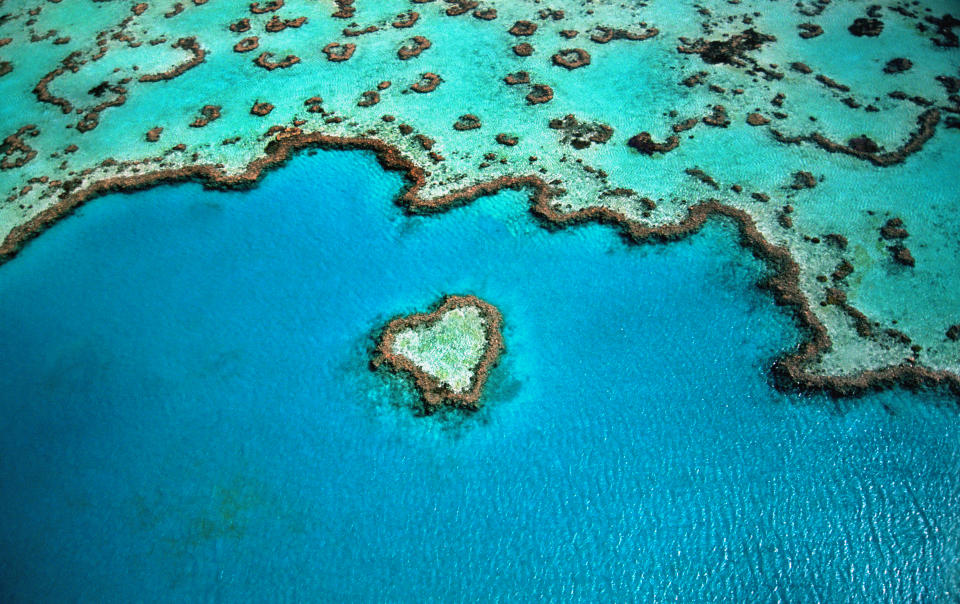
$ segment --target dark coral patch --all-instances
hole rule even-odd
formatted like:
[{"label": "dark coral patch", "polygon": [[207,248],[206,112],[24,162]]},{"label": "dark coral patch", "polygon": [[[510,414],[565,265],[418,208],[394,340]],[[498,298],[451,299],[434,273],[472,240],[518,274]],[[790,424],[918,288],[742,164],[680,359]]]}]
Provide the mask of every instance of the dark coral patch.
[{"label": "dark coral patch", "polygon": [[679,139],[675,135],[668,137],[664,143],[657,143],[652,139],[652,135],[648,132],[644,131],[630,138],[627,144],[644,155],[652,155],[655,153],[666,153],[676,148],[679,144]]},{"label": "dark coral patch", "polygon": [[255,102],[251,108],[250,112],[254,115],[259,116],[266,116],[274,109],[274,105],[267,102]]},{"label": "dark coral patch", "polygon": [[537,31],[537,25],[529,21],[521,20],[514,23],[508,31],[511,35],[518,36],[531,36]]},{"label": "dark coral patch", "polygon": [[356,45],[351,43],[341,44],[333,42],[326,45],[321,51],[326,55],[328,60],[332,62],[341,62],[349,60],[353,55],[356,49]]},{"label": "dark coral patch", "polygon": [[411,43],[400,48],[397,53],[398,57],[402,60],[407,60],[418,56],[425,50],[429,49],[432,45],[429,39],[419,35],[412,38]]},{"label": "dark coral patch", "polygon": [[597,26],[590,36],[591,41],[601,44],[605,44],[614,40],[623,40],[642,41],[654,37],[659,34],[658,28],[648,28],[641,32],[632,32],[628,30],[603,26]]},{"label": "dark coral patch", "polygon": [[413,26],[419,18],[419,13],[411,10],[404,13],[399,14],[392,23],[393,28],[408,28]]},{"label": "dark coral patch", "polygon": [[200,109],[201,116],[195,119],[190,125],[190,127],[199,128],[207,125],[221,116],[221,106],[207,104]]},{"label": "dark coral patch", "polygon": [[534,84],[530,92],[525,97],[528,103],[532,105],[546,103],[553,99],[553,91],[551,87],[545,84]]},{"label": "dark coral patch", "polygon": [[519,71],[507,75],[504,79],[506,84],[511,85],[526,84],[530,82],[529,72],[524,71]]},{"label": "dark coral patch", "polygon": [[270,0],[262,5],[258,2],[251,3],[249,8],[251,13],[258,14],[262,14],[272,12],[278,10],[284,6],[284,0]]},{"label": "dark coral patch", "polygon": [[572,114],[567,114],[562,118],[552,119],[549,123],[550,128],[561,132],[561,143],[568,144],[576,149],[581,149],[589,147],[591,143],[604,144],[610,140],[614,131],[610,126],[597,122],[582,122]]},{"label": "dark coral patch", "polygon": [[417,82],[410,86],[410,89],[418,93],[427,93],[431,92],[437,88],[443,80],[439,75],[431,72],[422,74],[421,79]]},{"label": "dark coral patch", "polygon": [[259,41],[257,36],[253,36],[244,38],[235,44],[233,48],[234,51],[240,53],[251,51],[259,47]]},{"label": "dark coral patch", "polygon": [[552,60],[553,64],[571,70],[585,66],[590,64],[591,60],[590,54],[586,50],[579,48],[574,48],[570,49],[562,49],[552,56]]},{"label": "dark coral patch", "polygon": [[906,58],[894,58],[886,63],[883,71],[888,74],[895,74],[904,72],[912,68],[913,62]]},{"label": "dark coral patch", "polygon": [[776,37],[758,32],[753,29],[748,29],[725,40],[706,41],[701,39],[693,41],[681,38],[684,45],[677,48],[679,52],[687,54],[699,54],[704,63],[713,64],[726,64],[739,67],[746,66],[747,52],[758,50],[763,44],[776,41]]},{"label": "dark coral patch", "polygon": [[458,131],[466,131],[480,128],[482,125],[481,120],[475,114],[464,114],[459,117],[457,121],[453,124],[453,128]]},{"label": "dark coral patch", "polygon": [[802,23],[797,26],[801,30],[799,36],[804,39],[808,39],[817,37],[823,34],[823,30],[821,26],[813,23]]},{"label": "dark coral patch", "polygon": [[883,29],[883,22],[878,19],[872,18],[857,18],[847,29],[852,35],[860,37],[862,36],[873,37],[879,36]]},{"label": "dark coral patch", "polygon": [[703,122],[709,125],[719,127],[729,127],[730,121],[725,108],[723,105],[715,105],[711,114],[703,118]]},{"label": "dark coral patch", "polygon": [[300,58],[295,55],[288,55],[279,61],[271,61],[270,59],[274,54],[269,52],[265,52],[260,54],[254,61],[255,64],[269,71],[280,68],[287,68],[295,64],[300,62]]},{"label": "dark coral patch", "polygon": [[474,0],[448,0],[452,5],[444,12],[449,16],[458,16],[466,13],[478,7],[479,3]]},{"label": "dark coral patch", "polygon": [[370,107],[375,105],[380,102],[380,95],[377,91],[370,90],[364,91],[361,95],[361,100],[357,104],[358,106],[363,107]]},{"label": "dark coral patch", "polygon": [[532,55],[534,50],[533,46],[528,43],[521,43],[512,47],[513,52],[518,56],[525,57]]}]

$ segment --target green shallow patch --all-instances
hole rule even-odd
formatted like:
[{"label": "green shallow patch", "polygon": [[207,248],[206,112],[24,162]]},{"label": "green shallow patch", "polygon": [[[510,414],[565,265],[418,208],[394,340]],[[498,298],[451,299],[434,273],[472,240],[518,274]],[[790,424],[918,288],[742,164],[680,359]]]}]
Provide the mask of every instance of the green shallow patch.
[{"label": "green shallow patch", "polygon": [[429,375],[459,394],[468,389],[473,378],[475,368],[482,358],[486,345],[486,334],[485,321],[477,307],[457,307],[444,313],[438,321],[429,326],[423,325],[401,331],[396,335],[393,346],[394,352],[407,358]]}]

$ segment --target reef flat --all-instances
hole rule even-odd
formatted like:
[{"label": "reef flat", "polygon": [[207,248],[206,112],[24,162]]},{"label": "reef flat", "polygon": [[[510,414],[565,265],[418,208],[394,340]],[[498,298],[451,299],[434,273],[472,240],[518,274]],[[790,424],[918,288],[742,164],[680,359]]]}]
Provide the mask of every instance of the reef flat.
[{"label": "reef flat", "polygon": [[395,370],[406,372],[413,376],[428,412],[444,403],[476,410],[490,368],[496,363],[503,347],[501,329],[502,317],[494,306],[474,296],[446,296],[433,312],[400,317],[393,320],[384,328],[373,362],[374,367],[386,364]]},{"label": "reef flat", "polygon": [[248,186],[298,148],[313,146],[373,149],[386,167],[405,171],[410,184],[398,199],[410,212],[437,212],[503,188],[529,188],[532,210],[548,228],[594,220],[615,225],[629,241],[663,241],[686,236],[714,215],[736,220],[745,246],[769,261],[773,274],[764,282],[779,303],[792,307],[807,336],[799,349],[778,361],[774,374],[781,386],[823,388],[846,394],[885,384],[947,382],[960,391],[960,257],[956,233],[960,232],[957,131],[960,126],[959,24],[948,1],[867,5],[859,2],[741,3],[647,2],[627,7],[613,2],[336,1],[206,2],[7,2],[0,5],[0,89],[7,101],[0,163],[2,258],[9,259],[33,236],[80,204],[107,191],[193,178],[214,186]]}]

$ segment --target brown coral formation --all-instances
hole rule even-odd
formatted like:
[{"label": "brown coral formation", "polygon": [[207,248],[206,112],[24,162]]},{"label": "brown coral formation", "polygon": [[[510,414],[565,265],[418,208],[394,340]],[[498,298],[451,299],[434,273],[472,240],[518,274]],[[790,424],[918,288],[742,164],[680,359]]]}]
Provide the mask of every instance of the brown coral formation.
[{"label": "brown coral formation", "polygon": [[724,106],[722,105],[715,105],[712,110],[711,114],[703,118],[703,122],[712,126],[726,128],[731,122]]},{"label": "brown coral formation", "polygon": [[480,4],[475,0],[445,0],[452,5],[446,9],[445,14],[449,16],[457,16],[465,14],[470,11],[477,8]]},{"label": "brown coral formation", "polygon": [[250,22],[249,18],[243,18],[236,22],[229,24],[229,30],[235,33],[242,33],[250,30],[251,28]]},{"label": "brown coral formation", "polygon": [[208,104],[203,106],[200,111],[201,116],[196,118],[190,125],[190,127],[199,128],[204,127],[221,116],[221,106]]},{"label": "brown coral formation", "polygon": [[146,133],[145,137],[146,141],[151,142],[158,142],[163,129],[162,127],[158,126],[151,129]]},{"label": "brown coral formation", "polygon": [[883,23],[879,19],[871,18],[857,18],[847,29],[852,35],[860,37],[862,36],[873,37],[879,36],[883,29]]},{"label": "brown coral formation", "polygon": [[234,52],[241,53],[253,50],[259,47],[259,40],[257,36],[253,36],[244,38],[235,44],[233,48]]},{"label": "brown coral formation", "polygon": [[519,141],[518,137],[514,136],[504,133],[498,133],[495,138],[497,143],[506,146],[515,146]]},{"label": "brown coral formation", "polygon": [[444,80],[438,75],[432,72],[429,72],[422,74],[421,79],[417,82],[410,86],[410,89],[418,93],[428,93],[434,91],[440,84]]},{"label": "brown coral formation", "polygon": [[817,185],[817,181],[813,174],[808,171],[798,171],[793,174],[793,181],[790,187],[791,189],[798,190],[813,188]]},{"label": "brown coral formation", "polygon": [[552,56],[552,60],[553,64],[571,70],[585,66],[590,64],[591,60],[590,54],[586,50],[579,48],[573,48],[569,49],[562,49]]},{"label": "brown coral formation", "polygon": [[295,64],[300,62],[300,58],[295,55],[288,55],[279,61],[271,61],[270,59],[274,54],[270,52],[263,52],[253,61],[256,65],[270,71],[280,68],[287,68]]},{"label": "brown coral formation", "polygon": [[534,84],[531,88],[530,92],[525,97],[528,103],[532,105],[540,104],[548,102],[553,99],[553,90],[549,85],[543,84]]},{"label": "brown coral formation", "polygon": [[537,25],[529,21],[521,20],[514,23],[508,31],[508,33],[514,36],[531,36],[537,31]]},{"label": "brown coral formation", "polygon": [[605,44],[614,40],[621,40],[642,41],[654,37],[659,34],[658,28],[648,28],[641,32],[633,32],[623,29],[601,26],[597,26],[590,36],[591,41],[601,44]]},{"label": "brown coral formation", "polygon": [[719,190],[719,185],[713,177],[700,168],[695,167],[691,168],[685,168],[685,173],[700,182],[709,186],[714,189]]},{"label": "brown coral formation", "polygon": [[375,105],[380,102],[380,95],[377,91],[370,90],[364,91],[361,95],[361,100],[356,104],[360,107],[370,107]]},{"label": "brown coral formation", "polygon": [[533,54],[534,50],[533,46],[528,43],[522,43],[516,45],[512,47],[513,52],[518,56],[523,57],[531,56]]},{"label": "brown coral formation", "polygon": [[929,15],[925,17],[925,21],[937,26],[937,33],[939,37],[933,38],[933,42],[938,46],[950,48],[957,48],[960,44],[960,39],[952,30],[956,27],[960,27],[960,20],[948,13],[939,18]]},{"label": "brown coral formation", "polygon": [[652,155],[655,153],[664,153],[674,150],[679,144],[679,139],[676,135],[671,136],[663,143],[658,143],[653,140],[652,136],[649,132],[643,131],[629,139],[627,143],[630,147],[635,149],[645,155]]},{"label": "brown coral formation", "polygon": [[122,105],[126,102],[126,89],[119,85],[105,88],[118,95],[116,97],[106,100],[87,110],[80,121],[76,125],[77,131],[83,133],[96,128],[99,123],[100,112],[107,108]]},{"label": "brown coral formation", "polygon": [[322,51],[330,62],[340,62],[349,60],[353,55],[356,49],[356,45],[352,43],[341,44],[333,42],[326,45],[322,50]]},{"label": "brown coral formation", "polygon": [[356,37],[377,32],[380,29],[376,26],[372,25],[365,28],[356,29],[352,28],[346,28],[342,30],[343,35],[347,37]]},{"label": "brown coral formation", "polygon": [[835,281],[841,281],[854,272],[854,266],[844,258],[831,275],[831,278]]},{"label": "brown coral formation", "polygon": [[404,13],[399,14],[392,23],[392,27],[397,28],[408,28],[413,26],[419,18],[419,13],[411,10]]},{"label": "brown coral formation", "polygon": [[[495,365],[503,348],[503,341],[501,332],[502,316],[495,307],[474,296],[447,296],[433,312],[395,318],[387,324],[380,337],[371,365],[375,369],[385,365],[395,371],[403,372],[412,376],[425,405],[425,413],[431,413],[444,404],[476,411],[489,372]],[[421,326],[429,327],[453,309],[471,307],[479,310],[484,321],[486,346],[482,357],[472,369],[472,380],[468,389],[461,393],[454,392],[445,385],[422,370],[408,358],[393,352],[393,343],[398,333]]]},{"label": "brown coral formation", "polygon": [[681,133],[691,129],[696,126],[700,121],[696,118],[690,118],[683,121],[672,125],[672,131],[675,133]]},{"label": "brown coral formation", "polygon": [[35,137],[40,134],[40,130],[34,124],[28,124],[18,129],[15,133],[7,136],[0,145],[0,169],[4,170],[8,170],[21,167],[36,157],[37,153],[33,148],[28,145],[24,139],[25,136]]},{"label": "brown coral formation", "polygon": [[278,10],[284,6],[284,0],[271,0],[262,4],[258,2],[251,3],[249,7],[250,12],[254,14],[262,14],[272,12]]},{"label": "brown coral formation", "polygon": [[902,245],[896,245],[891,248],[894,261],[902,265],[911,267],[915,267],[915,260],[908,248]]},{"label": "brown coral formation", "polygon": [[324,113],[322,106],[323,100],[320,96],[311,97],[304,102],[308,112],[313,113]]},{"label": "brown coral formation", "polygon": [[878,145],[865,136],[852,139],[845,145],[837,143],[818,133],[814,133],[806,137],[798,137],[798,140],[810,140],[826,151],[833,153],[842,153],[863,160],[868,161],[878,166],[888,166],[903,162],[907,156],[920,150],[927,140],[931,138],[935,132],[936,126],[940,119],[940,111],[934,107],[923,112],[917,119],[918,127],[901,147],[893,151],[881,153]]},{"label": "brown coral formation", "polygon": [[565,11],[561,9],[546,8],[541,10],[537,13],[540,18],[545,20],[549,19],[555,21],[559,21],[565,19]]},{"label": "brown coral formation", "polygon": [[725,39],[709,41],[701,39],[692,41],[685,38],[681,38],[682,45],[677,48],[678,52],[686,54],[698,54],[705,63],[712,64],[725,64],[738,67],[745,67],[754,60],[748,58],[746,53],[760,49],[763,44],[776,41],[776,37],[758,32],[751,28]]},{"label": "brown coral formation", "polygon": [[815,79],[821,83],[829,88],[835,89],[842,92],[849,92],[850,88],[843,84],[837,82],[831,78],[823,74],[818,74]]},{"label": "brown coral formation", "polygon": [[177,65],[163,72],[141,76],[139,82],[155,82],[165,80],[170,80],[197,66],[205,61],[206,52],[199,44],[194,37],[179,38],[171,47],[185,50],[192,54],[191,58],[185,62]]},{"label": "brown coral formation", "polygon": [[822,35],[823,31],[822,27],[816,24],[807,22],[799,24],[798,27],[801,30],[799,36],[804,39],[810,39]]},{"label": "brown coral formation", "polygon": [[411,38],[411,43],[400,48],[397,53],[398,57],[402,60],[407,60],[418,56],[425,50],[429,49],[432,45],[429,39],[423,36],[418,35]]},{"label": "brown coral formation", "polygon": [[758,113],[751,113],[747,116],[746,121],[750,126],[762,126],[767,124],[771,121],[764,116]]},{"label": "brown coral formation", "polygon": [[355,0],[334,0],[338,10],[331,14],[332,17],[337,18],[349,19],[353,17],[356,9],[353,6]]},{"label": "brown coral formation", "polygon": [[884,72],[888,74],[895,74],[904,72],[912,68],[913,64],[909,59],[900,57],[898,58],[894,58],[887,62],[883,69]]},{"label": "brown coral formation", "polygon": [[549,124],[550,128],[561,132],[560,142],[571,146],[576,149],[583,149],[589,147],[591,143],[604,144],[608,142],[615,131],[608,125],[596,122],[581,122],[572,114],[568,114],[561,118],[550,120]]},{"label": "brown coral formation", "polygon": [[250,113],[257,116],[265,116],[269,114],[275,107],[271,104],[267,102],[255,102],[251,108]]},{"label": "brown coral formation", "polygon": [[887,240],[898,240],[907,238],[909,235],[908,231],[904,228],[902,219],[895,217],[888,220],[880,229],[881,237]]},{"label": "brown coral formation", "polygon": [[458,131],[466,131],[480,128],[482,125],[481,120],[475,114],[464,114],[459,117],[457,121],[453,124],[453,128]]},{"label": "brown coral formation", "polygon": [[285,20],[275,15],[266,23],[265,28],[267,32],[274,33],[280,32],[287,28],[298,28],[307,22],[307,18],[303,16],[293,19],[289,19]]},{"label": "brown coral formation", "polygon": [[528,84],[530,81],[529,73],[525,71],[519,71],[507,75],[504,79],[504,82],[509,85]]}]

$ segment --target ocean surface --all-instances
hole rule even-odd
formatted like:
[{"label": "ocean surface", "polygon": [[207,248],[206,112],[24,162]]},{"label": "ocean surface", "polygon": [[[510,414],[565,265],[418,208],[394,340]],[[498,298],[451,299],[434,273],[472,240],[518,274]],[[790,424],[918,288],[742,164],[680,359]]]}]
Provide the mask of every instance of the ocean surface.
[{"label": "ocean surface", "polygon": [[[434,217],[409,217],[392,203],[403,179],[380,169],[372,155],[358,152],[303,153],[249,192],[212,192],[191,183],[99,198],[50,230],[0,269],[0,601],[345,601],[378,602],[526,601],[950,602],[960,597],[960,420],[957,402],[945,395],[897,390],[846,401],[779,393],[770,384],[769,365],[800,338],[792,318],[755,285],[765,267],[737,245],[733,226],[717,220],[693,237],[667,245],[628,246],[608,227],[586,226],[550,233],[530,218],[524,192],[505,192]],[[491,376],[480,413],[419,416],[409,382],[367,366],[376,330],[395,315],[425,310],[444,294],[475,294],[502,310],[506,352]]]}]

